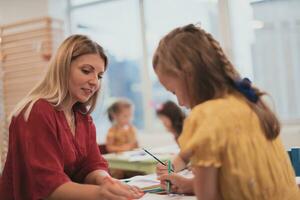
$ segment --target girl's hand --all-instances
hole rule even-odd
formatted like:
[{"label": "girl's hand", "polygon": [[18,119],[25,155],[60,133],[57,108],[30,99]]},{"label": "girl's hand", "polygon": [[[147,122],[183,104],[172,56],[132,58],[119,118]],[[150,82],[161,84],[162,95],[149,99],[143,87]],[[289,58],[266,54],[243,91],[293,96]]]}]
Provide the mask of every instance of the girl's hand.
[{"label": "girl's hand", "polygon": [[156,166],[156,173],[158,177],[165,174],[168,174],[168,169],[167,162],[164,163],[167,165],[163,165],[160,163],[159,162]]},{"label": "girl's hand", "polygon": [[158,178],[161,182],[161,187],[164,189],[166,189],[166,182],[167,180],[171,182],[171,191],[176,193],[189,194],[194,194],[193,188],[193,184],[194,178],[186,178],[178,174],[174,173],[170,174],[166,174],[162,175]]}]

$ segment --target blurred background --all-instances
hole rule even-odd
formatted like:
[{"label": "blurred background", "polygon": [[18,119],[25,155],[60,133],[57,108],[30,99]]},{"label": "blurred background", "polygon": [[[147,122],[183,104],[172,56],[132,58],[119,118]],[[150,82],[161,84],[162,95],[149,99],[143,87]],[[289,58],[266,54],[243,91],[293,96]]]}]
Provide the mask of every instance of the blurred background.
[{"label": "blurred background", "polygon": [[7,133],[7,117],[13,107],[39,79],[43,73],[51,56],[60,42],[71,34],[85,34],[97,41],[104,47],[109,57],[109,66],[103,82],[101,96],[93,115],[97,130],[97,139],[99,144],[104,143],[106,132],[110,125],[107,119],[105,110],[117,97],[128,97],[135,105],[134,124],[139,130],[139,137],[141,145],[164,145],[172,139],[169,134],[164,134],[165,130],[155,114],[155,110],[163,102],[167,100],[177,100],[174,96],[162,88],[155,75],[151,65],[153,53],[158,44],[159,39],[175,27],[190,23],[199,24],[219,40],[226,53],[244,77],[248,77],[259,87],[270,95],[267,100],[278,115],[282,123],[283,127],[281,136],[287,149],[293,146],[300,146],[300,83],[298,78],[300,74],[300,1],[296,0],[8,0],[0,0],[0,118],[1,122],[0,137],[0,150],[2,154],[2,163],[5,156],[8,138]]}]

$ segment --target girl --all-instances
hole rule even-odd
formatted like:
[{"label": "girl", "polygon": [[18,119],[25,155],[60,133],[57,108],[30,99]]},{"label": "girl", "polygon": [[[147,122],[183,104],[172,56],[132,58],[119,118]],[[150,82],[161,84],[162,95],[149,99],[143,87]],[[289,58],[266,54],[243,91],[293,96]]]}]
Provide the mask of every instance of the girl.
[{"label": "girl", "polygon": [[185,118],[185,114],[184,113],[174,102],[170,101],[166,101],[166,102],[162,104],[161,108],[159,108],[156,112],[157,115],[164,125],[167,130],[171,133],[172,133],[177,143],[178,138],[182,132],[183,122]]},{"label": "girl", "polygon": [[113,123],[113,126],[109,129],[106,140],[106,147],[108,152],[117,152],[128,151],[138,147],[138,145],[136,137],[136,131],[135,127],[131,124],[133,113],[133,108],[132,103],[125,99],[120,99],[114,103],[109,107],[107,111],[109,120]]},{"label": "girl", "polygon": [[[154,55],[153,62],[154,69],[162,85],[169,91],[175,94],[180,105],[193,109],[184,124],[183,131],[179,139],[181,150],[173,164],[176,172],[181,170],[187,162],[191,162],[195,177],[186,184],[186,180],[178,181],[181,177],[177,175],[164,175],[159,178],[163,181],[168,180],[172,182],[174,190],[183,191],[179,189],[184,186],[185,191],[195,192],[199,199],[248,200],[258,199],[263,200],[293,200],[300,199],[299,192],[295,182],[295,175],[283,145],[279,137],[280,126],[277,118],[262,99],[264,93],[252,85],[249,79],[242,79],[225,55],[218,42],[208,33],[202,29],[193,25],[187,25],[173,30],[162,39]],[[158,170],[159,174],[166,169],[163,165],[159,165]]]}]

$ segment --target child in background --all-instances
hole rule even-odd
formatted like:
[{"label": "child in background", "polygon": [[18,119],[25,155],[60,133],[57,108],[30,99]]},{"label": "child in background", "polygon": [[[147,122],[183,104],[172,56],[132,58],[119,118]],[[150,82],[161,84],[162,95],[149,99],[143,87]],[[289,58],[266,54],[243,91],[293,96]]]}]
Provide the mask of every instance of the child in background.
[{"label": "child in background", "polygon": [[109,120],[111,121],[113,125],[112,126],[109,130],[106,139],[106,145],[107,151],[111,153],[113,152],[117,153],[118,152],[128,151],[138,147],[138,145],[136,137],[136,131],[135,127],[131,124],[133,113],[133,106],[131,102],[125,99],[120,99],[109,107],[107,111]]},{"label": "child in background", "polygon": [[227,58],[219,44],[211,35],[201,28],[191,24],[175,29],[164,36],[154,54],[153,63],[154,70],[163,86],[169,91],[175,94],[180,105],[192,109],[184,124],[183,130],[178,140],[181,150],[172,164],[175,172],[180,171],[190,161],[195,179],[187,179],[176,173],[168,174],[167,167],[159,163],[156,173],[163,174],[159,178],[162,182],[162,188],[167,179],[172,183],[172,191],[182,193],[195,193],[199,199],[246,200],[300,200],[300,192],[295,181],[295,175],[286,151],[279,136],[280,126],[278,119],[261,97],[266,94],[252,85],[249,79],[241,77],[232,64]]},{"label": "child in background", "polygon": [[161,108],[159,108],[156,112],[157,115],[164,125],[167,130],[168,131],[173,134],[174,137],[177,143],[177,140],[181,133],[182,132],[183,122],[185,118],[185,114],[181,109],[181,108],[171,101],[166,101],[166,102],[162,104]]}]

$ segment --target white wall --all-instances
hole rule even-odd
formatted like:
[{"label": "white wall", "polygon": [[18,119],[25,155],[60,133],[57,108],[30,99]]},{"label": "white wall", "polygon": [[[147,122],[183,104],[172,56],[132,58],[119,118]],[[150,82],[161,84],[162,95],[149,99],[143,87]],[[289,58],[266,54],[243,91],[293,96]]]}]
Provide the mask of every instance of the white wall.
[{"label": "white wall", "polygon": [[[22,21],[45,17],[50,17],[63,20],[65,23],[65,29],[68,32],[68,18],[67,6],[69,1],[67,0],[0,0],[0,25],[6,25],[11,24]],[[2,169],[1,162],[2,143],[3,139],[2,132],[1,130],[0,135],[0,170]],[[0,107],[0,113],[3,117],[2,109]],[[2,101],[2,95],[0,95],[0,101]],[[1,87],[0,88],[0,92],[2,92]],[[0,102],[0,106],[3,104]],[[0,72],[0,78],[1,76],[1,71]],[[0,116],[0,120],[2,119]],[[1,70],[1,65],[0,69]]]},{"label": "white wall", "polygon": [[297,125],[284,125],[281,132],[281,137],[283,141],[283,143],[286,148],[286,149],[290,149],[292,147],[296,147],[294,146],[300,147],[300,125],[298,124],[299,125],[295,124]]},{"label": "white wall", "polygon": [[64,21],[68,21],[67,10],[68,0],[0,0],[0,25],[4,25],[13,23],[25,20],[35,19],[36,18],[49,16],[58,19],[63,19]]},{"label": "white wall", "polygon": [[48,10],[48,5],[47,0],[1,0],[0,3],[0,24],[4,25],[7,24],[14,23],[20,21],[41,17],[47,16]]}]

